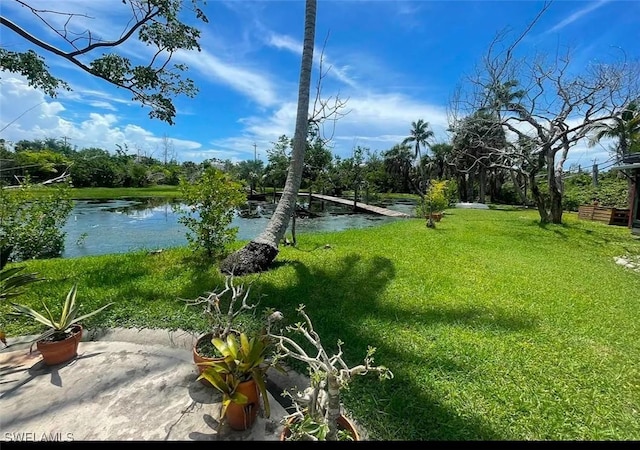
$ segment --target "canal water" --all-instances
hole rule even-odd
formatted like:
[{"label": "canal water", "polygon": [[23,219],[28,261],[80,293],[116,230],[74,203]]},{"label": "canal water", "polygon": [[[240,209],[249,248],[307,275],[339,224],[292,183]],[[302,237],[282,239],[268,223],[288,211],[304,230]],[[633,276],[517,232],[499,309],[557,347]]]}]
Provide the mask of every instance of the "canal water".
[{"label": "canal water", "polygon": [[[134,199],[76,201],[68,220],[62,230],[66,232],[65,247],[62,257],[75,257],[145,250],[149,251],[187,245],[186,227],[177,221],[182,216],[174,211],[174,205],[180,208],[184,206],[166,199],[146,198]],[[308,232],[323,231],[339,231],[349,229],[370,227],[400,219],[365,213],[354,213],[351,208],[326,202],[314,201],[309,209],[315,216],[306,218],[300,217],[296,219],[296,231],[298,235]],[[235,216],[230,226],[238,227],[237,240],[247,240],[256,237],[265,227],[275,208],[275,204],[269,201],[259,202],[252,201],[236,212]],[[414,205],[411,201],[400,201],[380,206],[412,214]]]}]

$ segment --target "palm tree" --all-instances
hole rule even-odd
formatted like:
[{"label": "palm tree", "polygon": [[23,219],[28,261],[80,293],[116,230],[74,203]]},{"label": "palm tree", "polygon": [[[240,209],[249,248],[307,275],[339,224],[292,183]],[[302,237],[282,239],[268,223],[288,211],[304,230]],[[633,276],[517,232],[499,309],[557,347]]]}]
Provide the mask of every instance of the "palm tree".
[{"label": "palm tree", "polygon": [[412,160],[412,149],[406,144],[397,144],[383,154],[386,173],[393,179],[393,187],[399,192],[409,192],[409,178],[411,170]]},{"label": "palm tree", "polygon": [[453,151],[453,146],[448,143],[438,143],[434,144],[430,147],[433,155],[433,158],[436,171],[436,178],[442,178],[440,179],[448,178],[449,174],[449,169],[447,164],[450,157]]},{"label": "palm tree", "polygon": [[621,159],[631,153],[636,152],[640,152],[640,99],[635,99],[628,104],[621,114],[613,119],[613,123],[601,122],[592,127],[594,134],[589,142],[590,147],[594,145],[604,138],[612,138],[618,140],[618,158]]},{"label": "palm tree", "polygon": [[423,197],[426,189],[426,182],[424,174],[424,168],[422,162],[421,147],[426,147],[429,145],[429,141],[434,135],[433,131],[430,128],[429,123],[421,119],[417,121],[412,122],[411,127],[410,135],[402,141],[403,144],[414,143],[415,147],[415,151],[414,158],[417,158],[421,177],[421,185],[418,190],[421,197]]},{"label": "palm tree", "polygon": [[[592,129],[595,133],[589,141],[589,145],[593,146],[603,138],[613,138],[618,140],[617,151],[618,162],[622,162],[623,158],[627,156],[631,153],[640,152],[640,98],[632,100],[622,111],[621,114],[613,118],[613,123],[601,122],[593,126]],[[629,177],[628,182],[628,196],[629,210],[633,210],[633,182]]]},{"label": "palm tree", "polygon": [[295,131],[292,146],[292,153],[283,193],[273,214],[265,229],[259,236],[251,241],[241,249],[233,253],[220,263],[220,270],[225,273],[240,275],[244,274],[260,272],[268,269],[278,253],[278,245],[284,236],[290,219],[295,207],[302,176],[305,150],[307,143],[309,120],[308,116],[311,74],[313,62],[317,0],[306,0],[305,7],[304,37],[299,86],[297,112]]}]

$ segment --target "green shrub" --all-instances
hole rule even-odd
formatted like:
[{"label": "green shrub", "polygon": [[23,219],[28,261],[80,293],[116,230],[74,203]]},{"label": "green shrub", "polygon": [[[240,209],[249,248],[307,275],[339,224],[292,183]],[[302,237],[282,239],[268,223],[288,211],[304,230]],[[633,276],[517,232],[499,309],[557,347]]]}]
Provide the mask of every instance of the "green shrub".
[{"label": "green shrub", "polygon": [[180,214],[179,223],[183,224],[191,231],[186,234],[190,246],[196,251],[205,250],[208,257],[215,257],[222,256],[226,245],[234,241],[238,230],[238,227],[229,227],[235,214],[236,208],[246,202],[246,195],[242,188],[242,184],[233,180],[225,173],[213,167],[209,167],[203,173],[199,179],[192,183],[183,178],[180,183],[181,196],[188,209],[182,208],[179,204],[173,209]]},{"label": "green shrub", "polygon": [[594,187],[591,175],[586,173],[574,176],[566,180],[563,198],[563,209],[570,211],[577,211],[580,205],[591,204],[594,199],[598,199],[598,203],[602,206],[623,209],[628,208],[628,182],[626,178],[620,178],[616,172],[606,172],[599,177],[598,187]]},{"label": "green shrub", "polygon": [[448,188],[449,182],[448,180],[431,180],[423,201],[420,202],[416,207],[416,216],[426,218],[429,216],[429,212],[440,212],[449,207],[450,203],[450,199],[452,195],[452,190]]},{"label": "green shrub", "polygon": [[65,185],[41,189],[36,193],[28,182],[17,188],[0,187],[0,252],[2,256],[2,266],[7,262],[34,259],[59,257],[64,249],[65,233],[62,229],[73,207],[73,202],[70,198],[69,187]]}]

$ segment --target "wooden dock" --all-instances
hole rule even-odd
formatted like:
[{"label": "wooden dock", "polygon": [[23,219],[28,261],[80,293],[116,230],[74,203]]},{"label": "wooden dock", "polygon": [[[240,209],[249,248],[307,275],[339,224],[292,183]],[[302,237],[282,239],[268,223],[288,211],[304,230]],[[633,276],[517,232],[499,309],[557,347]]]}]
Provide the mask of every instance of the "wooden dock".
[{"label": "wooden dock", "polygon": [[[407,218],[411,217],[408,214],[397,211],[375,206],[359,202],[356,202],[356,209],[370,212],[390,217]],[[353,206],[353,200],[330,196],[326,195],[316,194],[312,194],[313,198],[349,206]],[[308,194],[301,193],[300,196],[307,195],[308,197]]]}]

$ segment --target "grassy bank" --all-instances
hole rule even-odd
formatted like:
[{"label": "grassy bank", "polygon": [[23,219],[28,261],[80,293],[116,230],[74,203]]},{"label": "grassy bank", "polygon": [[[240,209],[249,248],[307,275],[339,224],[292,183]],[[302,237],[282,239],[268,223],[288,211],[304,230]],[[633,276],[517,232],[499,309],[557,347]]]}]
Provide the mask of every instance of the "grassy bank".
[{"label": "grassy bank", "polygon": [[[299,248],[282,247],[274,270],[242,279],[253,283],[254,299],[260,298],[262,306],[280,308],[288,322],[298,321],[294,308],[303,302],[327,348],[342,338],[347,362],[360,363],[368,344],[377,347],[376,362],[392,368],[396,378],[379,383],[374,377],[359,377],[346,394],[345,405],[375,440],[640,440],[640,341],[637,336],[640,313],[640,274],[615,264],[612,257],[629,253],[640,254],[640,241],[631,237],[628,228],[578,221],[575,214],[566,214],[566,226],[538,226],[536,211],[451,210],[434,230],[426,228],[423,220],[408,219],[369,229],[298,236]],[[182,298],[192,298],[223,284],[216,269],[192,258],[187,249],[176,249],[153,255],[142,253],[28,262],[29,268],[52,280],[31,286],[19,301],[36,307],[42,297],[51,305],[61,302],[74,281],[79,283],[78,299],[88,310],[113,300],[116,304],[86,325],[161,327],[200,330],[206,325],[198,310],[185,310]],[[20,320],[10,319],[5,322],[8,336],[35,332],[37,328]]]},{"label": "grassy bank", "polygon": [[159,185],[142,188],[75,188],[71,189],[71,195],[73,199],[83,200],[92,199],[108,199],[129,198],[152,197],[158,197],[175,198],[179,197],[179,186]]}]

